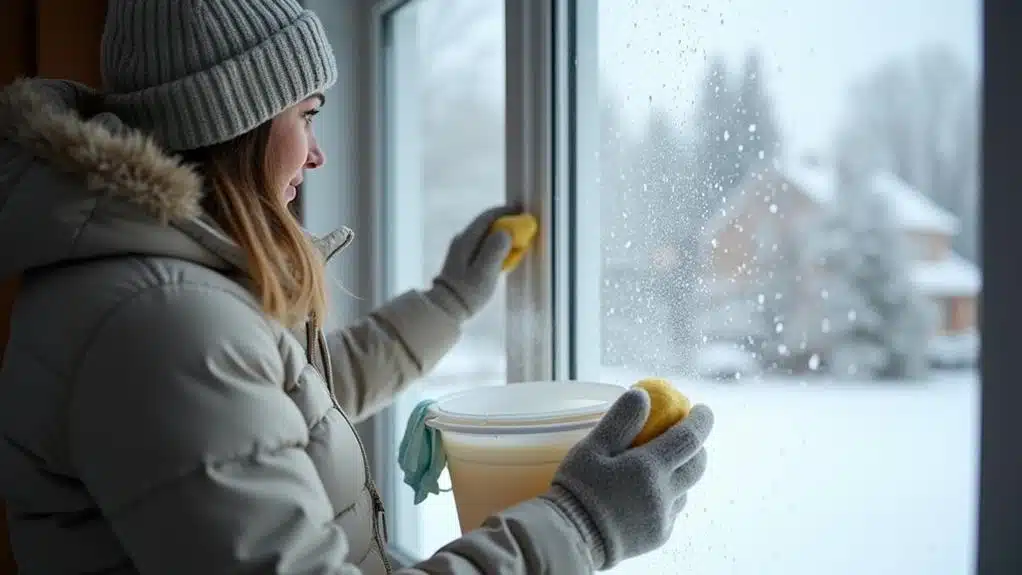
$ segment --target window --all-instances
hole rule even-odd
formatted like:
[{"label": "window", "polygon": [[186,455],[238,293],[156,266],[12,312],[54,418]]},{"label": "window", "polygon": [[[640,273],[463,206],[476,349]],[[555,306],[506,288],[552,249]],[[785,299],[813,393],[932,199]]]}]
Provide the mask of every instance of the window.
[{"label": "window", "polygon": [[[667,376],[695,400],[708,403],[718,415],[708,470],[665,549],[621,565],[614,573],[757,573],[762,574],[971,573],[974,562],[979,441],[979,379],[975,363],[933,358],[941,333],[925,288],[909,272],[916,236],[954,236],[941,254],[976,276],[981,50],[979,0],[950,0],[941,3],[844,0],[817,2],[602,0],[560,3],[575,43],[562,73],[571,117],[557,119],[557,126],[572,126],[574,238],[574,301],[599,297],[602,313],[595,338],[573,342],[573,378],[629,384],[646,375]],[[577,235],[596,233],[602,238],[599,252]],[[979,285],[963,296],[975,302]],[[594,321],[578,309],[575,321]]]},{"label": "window", "polygon": [[[613,573],[755,573],[759,574],[972,573],[976,548],[980,394],[976,313],[956,314],[961,341],[941,337],[934,274],[909,270],[939,268],[943,290],[953,283],[961,309],[976,310],[981,293],[979,262],[981,7],[979,0],[945,0],[938,10],[925,0],[808,2],[625,0],[423,0],[393,4],[383,13],[385,156],[390,291],[424,285],[438,269],[447,241],[476,211],[524,193],[529,207],[542,215],[551,249],[533,255],[544,274],[519,274],[488,309],[440,368],[399,403],[388,421],[397,447],[410,408],[424,397],[444,395],[463,385],[502,384],[518,372],[629,385],[642,376],[664,376],[717,413],[709,470],[664,549],[622,564]],[[398,480],[387,504],[394,513],[393,542],[414,558],[423,558],[459,534],[453,500],[448,493],[413,507],[410,490]],[[548,317],[549,355],[522,353],[537,337],[516,331],[516,293]],[[940,238],[933,249],[921,254],[918,238]]]},{"label": "window", "polygon": [[[407,289],[428,286],[441,267],[450,240],[481,211],[504,202],[504,86],[503,0],[421,0],[401,3],[383,16],[385,117],[385,229],[388,290],[394,295]],[[462,341],[427,378],[401,397],[392,411],[389,455],[394,458],[411,410],[421,399],[446,395],[467,386],[505,384],[505,291],[502,285],[493,301],[465,327]],[[453,497],[448,493],[432,495],[415,507],[411,491],[397,476],[387,504],[393,515],[391,536],[403,552],[419,557],[427,556],[460,534]],[[441,485],[450,485],[445,473]]]}]

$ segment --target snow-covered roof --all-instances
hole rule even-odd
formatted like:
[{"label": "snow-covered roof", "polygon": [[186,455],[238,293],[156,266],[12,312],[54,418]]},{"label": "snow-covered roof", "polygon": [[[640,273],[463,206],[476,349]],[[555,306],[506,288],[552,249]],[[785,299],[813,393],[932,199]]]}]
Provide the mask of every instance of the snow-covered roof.
[{"label": "snow-covered roof", "polygon": [[836,179],[833,171],[801,163],[790,163],[782,166],[776,170],[779,174],[793,184],[805,195],[811,200],[822,206],[829,206],[834,202],[836,195]]},{"label": "snow-covered roof", "polygon": [[977,266],[954,252],[950,252],[948,256],[940,260],[932,261],[919,261],[912,264],[910,275],[913,282],[922,293],[931,296],[969,296],[978,294],[981,289],[982,281],[981,273]]},{"label": "snow-covered roof", "polygon": [[[955,236],[959,230],[958,218],[931,200],[924,194],[888,171],[879,171],[874,174],[872,183],[874,190],[890,200],[894,219],[902,230]],[[822,206],[832,206],[836,196],[836,175],[833,169],[825,166],[815,166],[803,163],[791,163],[778,168],[780,175],[794,184],[809,198]]]},{"label": "snow-covered roof", "polygon": [[917,231],[939,233],[947,235],[956,235],[959,230],[959,221],[957,217],[937,204],[922,193],[899,178],[888,172],[880,172],[875,174],[873,184],[876,190],[890,198],[893,203],[892,207],[896,218],[905,229]]}]

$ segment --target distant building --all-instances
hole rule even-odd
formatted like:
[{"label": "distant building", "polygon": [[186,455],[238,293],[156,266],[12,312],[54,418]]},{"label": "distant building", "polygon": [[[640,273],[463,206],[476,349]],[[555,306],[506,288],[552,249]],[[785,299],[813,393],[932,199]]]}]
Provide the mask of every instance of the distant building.
[{"label": "distant building", "polygon": [[[811,158],[762,170],[748,179],[730,195],[728,200],[714,216],[707,231],[705,248],[709,263],[707,277],[711,295],[711,309],[745,292],[750,282],[759,281],[758,273],[771,269],[770,258],[779,252],[777,246],[791,246],[805,241],[804,232],[835,206],[836,178],[834,169]],[[872,179],[874,190],[889,199],[894,223],[906,236],[911,252],[910,279],[919,291],[933,301],[938,317],[933,345],[947,347],[949,339],[974,338],[977,331],[977,307],[981,289],[981,274],[976,265],[955,253],[950,245],[960,230],[959,219],[889,172],[877,172]],[[804,279],[807,286],[814,285],[812,277]],[[810,266],[806,274],[815,273]]]}]

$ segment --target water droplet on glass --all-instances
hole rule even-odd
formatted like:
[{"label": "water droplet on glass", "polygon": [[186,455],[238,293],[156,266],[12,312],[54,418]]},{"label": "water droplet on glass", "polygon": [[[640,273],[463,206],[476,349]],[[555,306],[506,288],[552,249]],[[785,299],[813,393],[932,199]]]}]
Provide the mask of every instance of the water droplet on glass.
[{"label": "water droplet on glass", "polygon": [[752,133],[756,132],[757,128],[757,124],[753,123],[748,126],[748,130],[751,134]]},{"label": "water droplet on glass", "polygon": [[808,368],[813,371],[819,370],[820,364],[820,359],[817,354],[813,354],[809,359],[808,364]]},{"label": "water droplet on glass", "polygon": [[729,141],[730,137],[730,134],[728,130],[725,130],[724,133],[723,137],[725,141]]},{"label": "water droplet on glass", "polygon": [[784,326],[783,322],[778,322],[775,327],[775,331],[779,334],[783,332],[784,328]]},{"label": "water droplet on glass", "polygon": [[778,210],[778,206],[775,204],[771,204],[769,207],[769,211],[774,214],[776,214]]},{"label": "water droplet on glass", "polygon": [[848,320],[852,322],[856,321],[856,319],[857,315],[855,310],[850,310],[848,313]]}]

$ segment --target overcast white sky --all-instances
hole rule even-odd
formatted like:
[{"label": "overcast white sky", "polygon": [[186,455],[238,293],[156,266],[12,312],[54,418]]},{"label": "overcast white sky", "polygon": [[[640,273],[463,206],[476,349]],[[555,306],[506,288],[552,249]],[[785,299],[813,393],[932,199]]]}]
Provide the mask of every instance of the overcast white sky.
[{"label": "overcast white sky", "polygon": [[979,75],[982,61],[981,31],[982,9],[980,0],[599,0],[601,70],[628,100],[626,108],[630,114],[644,114],[654,102],[676,111],[684,111],[697,96],[708,54],[722,49],[739,67],[746,48],[757,47],[763,50],[766,76],[790,150],[798,150],[827,143],[844,106],[844,92],[850,82],[890,59],[910,54],[928,44],[943,43],[952,49],[972,71]]},{"label": "overcast white sky", "polygon": [[[844,105],[844,91],[851,82],[890,59],[906,56],[925,46],[939,42],[951,48],[978,76],[981,65],[981,0],[577,0],[598,2],[601,73],[626,99],[625,111],[637,127],[653,102],[681,115],[698,95],[708,55],[718,50],[727,53],[738,67],[749,46],[762,49],[768,85],[774,97],[787,148],[796,153],[828,144]],[[447,63],[432,61],[433,66],[468,64],[472,69],[492,71],[492,77],[484,86],[495,98],[503,96],[503,0],[460,0],[486,3],[492,7],[485,20],[459,38],[458,46],[446,54]],[[429,0],[427,9],[443,9],[448,0]]]}]

